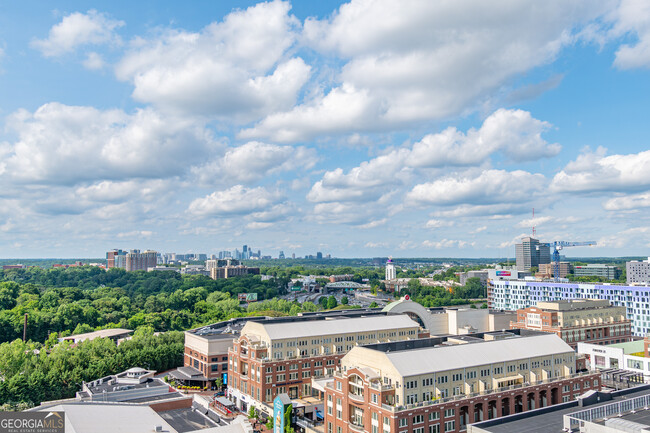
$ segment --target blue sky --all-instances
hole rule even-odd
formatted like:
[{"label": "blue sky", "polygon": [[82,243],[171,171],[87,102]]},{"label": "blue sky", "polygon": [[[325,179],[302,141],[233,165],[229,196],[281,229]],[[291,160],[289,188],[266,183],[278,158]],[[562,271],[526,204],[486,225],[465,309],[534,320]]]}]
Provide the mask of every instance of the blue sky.
[{"label": "blue sky", "polygon": [[650,7],[645,1],[377,1],[337,2],[192,2],[190,6],[176,2],[6,2],[0,6],[0,235],[1,257],[100,257],[110,248],[150,248],[165,252],[216,252],[247,244],[275,257],[279,251],[301,255],[322,251],[337,256],[512,257],[515,241],[536,226],[541,240],[597,240],[598,247],[567,249],[572,256],[647,255],[650,250],[650,161],[648,117],[650,96]]}]

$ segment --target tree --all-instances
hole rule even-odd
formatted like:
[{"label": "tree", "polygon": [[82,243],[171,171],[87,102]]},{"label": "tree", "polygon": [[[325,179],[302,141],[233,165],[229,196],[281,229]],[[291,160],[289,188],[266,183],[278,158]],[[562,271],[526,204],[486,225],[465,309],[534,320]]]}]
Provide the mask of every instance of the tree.
[{"label": "tree", "polygon": [[370,303],[369,308],[374,308],[378,307],[378,304],[374,301]]},{"label": "tree", "polygon": [[256,407],[251,405],[249,409],[248,416],[249,419],[256,418],[257,414],[256,413]]},{"label": "tree", "polygon": [[343,296],[341,299],[341,304],[346,305],[349,303],[348,297],[347,296]]},{"label": "tree", "polygon": [[338,303],[335,297],[332,294],[327,300],[327,309],[331,309],[335,308],[338,304]]}]

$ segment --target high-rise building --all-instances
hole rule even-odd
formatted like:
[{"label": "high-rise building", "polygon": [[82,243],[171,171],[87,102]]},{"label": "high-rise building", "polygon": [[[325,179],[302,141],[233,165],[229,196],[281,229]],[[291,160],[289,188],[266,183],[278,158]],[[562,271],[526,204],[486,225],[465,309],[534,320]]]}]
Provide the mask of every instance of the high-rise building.
[{"label": "high-rise building", "polygon": [[119,268],[126,269],[126,258],[127,252],[120,249],[115,249],[106,253],[107,265],[107,269],[114,268]]},{"label": "high-rise building", "polygon": [[157,263],[157,251],[147,250],[141,253],[139,249],[134,249],[129,252],[126,256],[126,271],[133,271],[142,270],[146,271],[150,268],[156,267]]},{"label": "high-rise building", "polygon": [[647,285],[650,284],[650,256],[648,260],[640,261],[630,261],[626,263],[626,271],[627,284],[643,284]]},{"label": "high-rise building", "polygon": [[292,259],[296,260],[295,259],[296,257],[295,253],[292,253]]},{"label": "high-rise building", "polygon": [[316,259],[321,260],[323,259],[323,255],[322,252],[317,252]]},{"label": "high-rise building", "polygon": [[278,259],[285,259],[285,256],[284,251],[280,251],[279,254]]},{"label": "high-rise building", "polygon": [[386,264],[385,275],[385,279],[387,280],[391,280],[396,279],[396,270],[395,266],[392,261],[392,258],[389,258]]},{"label": "high-rise building", "polygon": [[545,264],[550,263],[550,247],[548,246],[540,245],[539,240],[529,237],[522,238],[522,243],[515,245],[516,253],[516,262],[517,270],[522,271],[529,271],[531,267],[537,267],[541,264]]}]

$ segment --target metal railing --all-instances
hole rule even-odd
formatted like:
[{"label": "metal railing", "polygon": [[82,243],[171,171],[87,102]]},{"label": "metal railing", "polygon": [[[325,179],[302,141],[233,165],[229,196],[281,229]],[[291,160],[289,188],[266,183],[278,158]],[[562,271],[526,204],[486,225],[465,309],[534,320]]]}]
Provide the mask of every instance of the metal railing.
[{"label": "metal railing", "polygon": [[638,410],[648,410],[650,407],[650,394],[643,396],[622,400],[618,402],[608,404],[568,414],[563,416],[563,420],[564,428],[570,431],[576,428],[584,426],[585,422],[589,422],[606,419],[612,417],[619,417],[626,413],[634,412]]},{"label": "metal railing", "polygon": [[392,412],[396,412],[413,409],[421,407],[434,405],[461,400],[482,396],[492,395],[518,389],[552,383],[585,376],[593,375],[597,376],[597,379],[600,379],[600,375],[596,372],[583,372],[561,377],[551,378],[533,382],[527,382],[506,387],[498,388],[471,393],[425,401],[412,404],[391,406],[392,405],[382,404],[382,408]]}]

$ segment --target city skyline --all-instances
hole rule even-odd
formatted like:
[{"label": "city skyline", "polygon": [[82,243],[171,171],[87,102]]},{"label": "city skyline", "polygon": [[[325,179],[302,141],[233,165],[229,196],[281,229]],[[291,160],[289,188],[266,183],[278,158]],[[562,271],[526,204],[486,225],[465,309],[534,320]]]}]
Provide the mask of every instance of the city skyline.
[{"label": "city skyline", "polygon": [[73,1],[58,5],[9,2],[0,16],[0,182],[0,258],[101,257],[113,247],[214,254],[246,244],[269,255],[330,253],[334,257],[514,257],[514,245],[535,228],[540,242],[596,240],[598,246],[571,248],[568,257],[649,256],[650,226],[644,210],[650,207],[650,150],[646,115],[650,99],[650,9],[644,3],[624,0],[595,2],[371,2],[196,2],[191,9],[172,2],[91,4]]}]

